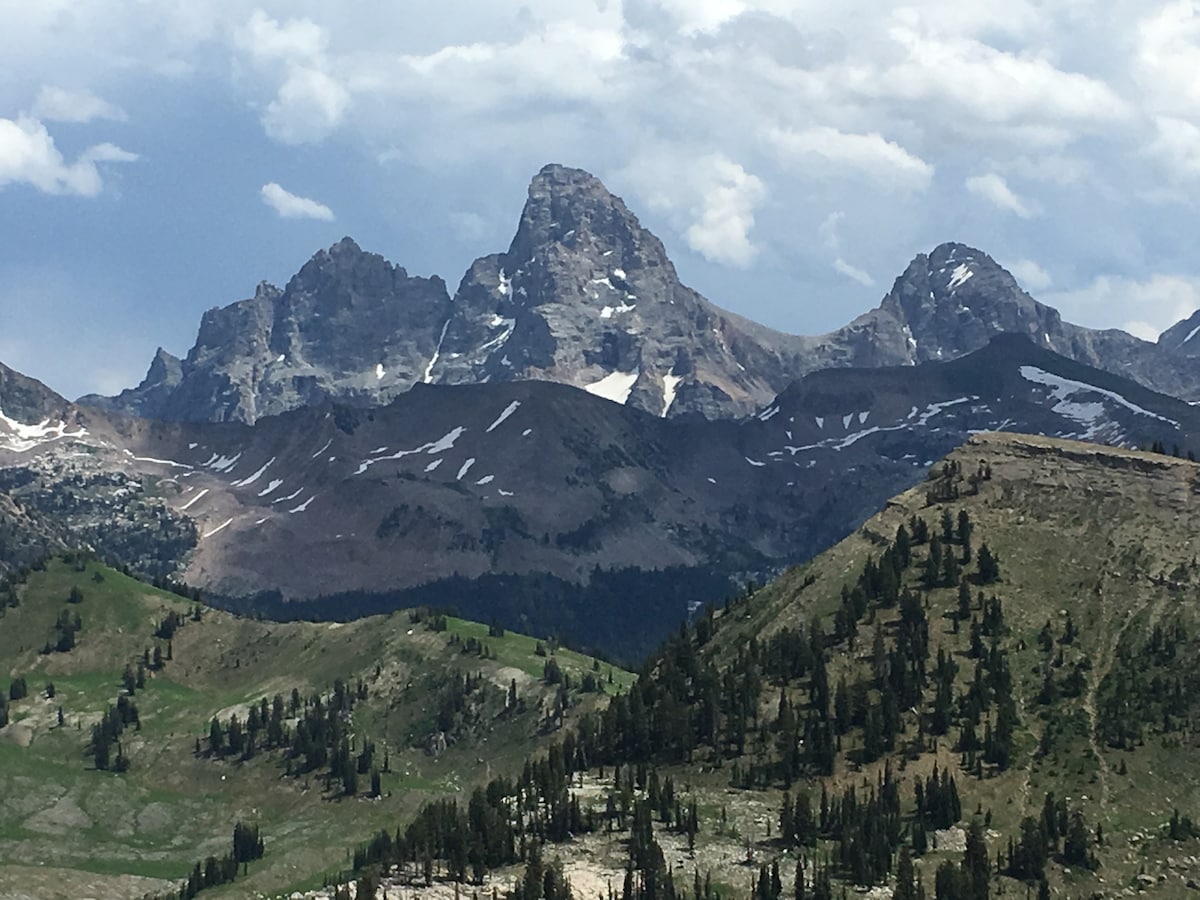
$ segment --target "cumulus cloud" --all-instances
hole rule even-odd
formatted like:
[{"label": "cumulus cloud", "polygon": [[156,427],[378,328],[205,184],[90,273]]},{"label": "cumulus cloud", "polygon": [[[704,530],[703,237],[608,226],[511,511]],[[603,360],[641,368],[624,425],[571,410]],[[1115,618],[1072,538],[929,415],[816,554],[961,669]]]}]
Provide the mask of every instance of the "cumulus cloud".
[{"label": "cumulus cloud", "polygon": [[965,187],[971,193],[987,201],[997,208],[1014,214],[1021,218],[1030,218],[1037,214],[1036,206],[1021,198],[1013,192],[1003,177],[993,172],[984,175],[968,177],[965,181]]},{"label": "cumulus cloud", "polygon": [[27,114],[14,119],[0,118],[0,188],[12,183],[24,183],[48,194],[72,194],[87,197],[97,196],[104,187],[100,164],[136,161],[138,156],[110,143],[97,144],[82,152],[74,162],[67,162],[43,123]]},{"label": "cumulus cloud", "polygon": [[758,253],[749,235],[755,224],[754,212],[765,196],[765,186],[759,178],[745,171],[742,166],[721,156],[712,156],[702,161],[702,177],[705,181],[693,223],[686,231],[686,238],[691,248],[712,261],[742,267],[750,265]]},{"label": "cumulus cloud", "polygon": [[290,219],[311,219],[331,222],[334,218],[332,210],[327,206],[312,199],[293,194],[274,182],[270,182],[261,188],[260,194],[264,202],[273,209],[280,217]]},{"label": "cumulus cloud", "polygon": [[934,173],[934,167],[896,143],[888,140],[877,133],[860,134],[846,133],[829,126],[817,126],[798,131],[771,129],[766,136],[784,158],[801,165],[811,165],[814,161],[853,176],[866,176],[881,185],[918,191],[927,188]]},{"label": "cumulus cloud", "polygon": [[1192,0],[1174,0],[1151,10],[1136,24],[1137,51],[1132,72],[1140,81],[1148,102],[1157,112],[1177,115],[1200,112],[1200,85],[1195,76],[1200,67],[1200,13]]},{"label": "cumulus cloud", "polygon": [[263,117],[263,124],[270,135],[283,143],[296,144],[321,141],[334,131],[350,103],[350,94],[341,84],[319,69],[305,67],[293,69],[280,87],[276,96],[268,105]]},{"label": "cumulus cloud", "polygon": [[1049,273],[1040,265],[1036,261],[1028,259],[1020,259],[1006,265],[1006,267],[1026,291],[1033,293],[1044,290],[1050,287],[1052,283],[1052,279]]},{"label": "cumulus cloud", "polygon": [[1043,137],[1053,143],[1060,135],[1069,139],[1073,129],[1093,130],[1130,115],[1129,104],[1102,78],[1061,69],[1036,52],[1003,50],[968,35],[947,34],[919,25],[896,23],[889,29],[890,42],[905,55],[900,62],[880,69],[860,68],[852,84],[862,94],[899,100],[939,101],[953,105],[953,118],[965,123],[1024,124],[1044,127]]},{"label": "cumulus cloud", "polygon": [[1200,177],[1200,129],[1192,122],[1169,116],[1158,116],[1155,121],[1155,137],[1146,149],[1147,154],[1158,161],[1166,170],[1168,177],[1173,181],[1188,181]]},{"label": "cumulus cloud", "polygon": [[270,17],[262,9],[254,11],[246,22],[235,34],[235,43],[259,62],[281,62],[289,64],[304,61],[317,64],[323,60],[328,40],[325,30],[308,18],[293,19],[282,23]]},{"label": "cumulus cloud", "polygon": [[341,123],[351,103],[351,93],[343,82],[331,72],[331,64],[325,52],[328,39],[325,30],[307,18],[279,22],[257,9],[236,35],[235,42],[265,77],[278,83],[274,96],[262,112],[262,125],[272,138],[288,144],[318,143],[334,132]]},{"label": "cumulus cloud", "polygon": [[118,121],[125,121],[128,117],[123,110],[86,90],[70,90],[50,85],[43,85],[38,94],[33,106],[32,115],[40,120],[73,123],[85,123],[100,119]]}]

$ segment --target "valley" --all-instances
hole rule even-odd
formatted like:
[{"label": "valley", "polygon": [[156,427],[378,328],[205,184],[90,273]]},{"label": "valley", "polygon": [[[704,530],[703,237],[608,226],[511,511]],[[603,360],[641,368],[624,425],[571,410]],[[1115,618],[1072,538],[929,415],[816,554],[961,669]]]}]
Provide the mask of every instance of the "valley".
[{"label": "valley", "polygon": [[[8,723],[0,734],[0,896],[76,897],[85,883],[95,895],[137,897],[169,887],[186,876],[194,861],[223,853],[235,820],[259,826],[271,851],[237,885],[235,894],[311,884],[342,866],[349,843],[412,814],[423,800],[466,792],[478,781],[517,770],[547,733],[593,707],[599,696],[629,685],[629,674],[562,649],[538,656],[538,641],[511,633],[490,635],[487,625],[404,614],[341,625],[278,624],[241,619],[148,586],[82,557],[55,558],[13,590],[0,622],[0,666],[13,680],[24,679],[29,695],[7,703]],[[315,696],[331,704],[337,684],[357,693],[344,730],[357,760],[370,741],[374,757],[350,796],[339,779],[285,750]],[[287,705],[278,749],[260,733],[258,749],[220,757],[209,752],[210,721],[235,715],[248,726],[252,708],[280,696]],[[99,770],[89,749],[91,729],[124,696],[137,707],[138,725],[127,727],[113,745],[107,770]],[[43,652],[63,610],[83,620],[73,648],[65,652]],[[545,684],[543,668],[550,656],[574,685],[561,721],[551,715],[562,685]],[[165,639],[163,623],[174,615],[181,624]],[[592,693],[579,691],[586,675],[597,680]],[[372,799],[372,771],[377,773],[381,795]],[[127,757],[128,771],[117,772],[117,756]],[[469,676],[474,685],[464,697],[461,681]],[[68,600],[75,587],[83,599]]]}]

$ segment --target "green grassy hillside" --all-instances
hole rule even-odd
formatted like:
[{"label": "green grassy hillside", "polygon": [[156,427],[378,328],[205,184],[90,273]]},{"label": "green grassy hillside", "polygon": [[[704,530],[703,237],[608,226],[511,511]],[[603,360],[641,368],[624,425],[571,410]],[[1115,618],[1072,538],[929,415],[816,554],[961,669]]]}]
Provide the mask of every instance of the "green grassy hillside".
[{"label": "green grassy hillside", "polygon": [[[935,467],[928,482],[897,497],[845,541],[766,587],[700,617],[693,629],[672,638],[638,682],[549,761],[550,775],[488,793],[488,803],[511,831],[515,811],[528,810],[521,846],[549,839],[542,853],[507,858],[482,884],[532,898],[527,872],[557,859],[577,896],[792,898],[799,867],[805,899],[860,892],[886,896],[938,898],[1191,896],[1200,884],[1200,776],[1195,765],[1200,706],[1200,465],[1159,455],[1014,435],[980,435]],[[406,890],[455,871],[454,845],[485,846],[489,834],[464,821],[432,852],[450,854],[421,873],[422,831],[409,831],[396,846],[381,839],[358,855],[365,868],[400,866],[388,889]]]},{"label": "green grassy hillside", "polygon": [[[203,857],[226,853],[235,821],[260,825],[268,851],[227,893],[232,896],[319,884],[324,873],[344,866],[348,849],[380,827],[394,827],[428,798],[457,794],[489,776],[514,770],[562,721],[552,718],[559,687],[544,683],[543,669],[550,655],[570,683],[565,722],[598,703],[604,694],[578,690],[588,676],[609,694],[630,683],[632,676],[566,650],[551,651],[522,634],[489,635],[487,625],[402,613],[345,624],[273,623],[238,618],[157,590],[89,560],[56,557],[22,584],[0,621],[0,691],[22,678],[28,695],[8,703],[9,724],[0,730],[0,896],[137,896],[174,885]],[[293,732],[301,716],[290,699],[328,698],[339,680],[360,698],[346,717],[345,731],[355,754],[373,742],[382,796],[370,799],[370,776],[364,772],[355,795],[346,796],[341,781],[327,784],[320,769],[291,776],[285,750],[262,747],[249,759],[209,753],[210,720],[247,722],[250,708],[280,695],[286,707],[284,727]],[[92,728],[122,696],[136,704],[140,726],[128,725],[112,748],[109,772],[98,770],[89,746]],[[53,649],[64,633],[55,625],[65,613],[69,631],[78,615],[81,626],[69,651]],[[181,622],[169,639],[154,634],[173,612]],[[128,760],[128,771],[114,772],[118,755]],[[468,693],[462,691],[464,675],[473,679]]]},{"label": "green grassy hillside", "polygon": [[[855,721],[840,734],[828,774],[807,762],[793,789],[819,796],[855,787],[864,796],[890,768],[899,785],[902,844],[909,843],[917,818],[913,789],[937,767],[954,777],[964,813],[957,827],[966,829],[977,809],[985,815],[988,852],[1007,857],[1009,838],[1019,843],[1023,819],[1040,816],[1048,793],[1084,820],[1095,869],[1066,861],[1061,833],[1044,869],[1052,895],[1091,897],[1148,889],[1158,896],[1188,896],[1200,881],[1200,845],[1172,815],[1200,819],[1200,774],[1195,765],[1200,705],[1200,466],[1164,456],[1023,436],[981,435],[934,468],[929,481],[899,496],[846,540],[714,618],[714,635],[701,654],[722,670],[743,670],[747,647],[759,647],[758,673],[764,680],[743,755],[712,753],[707,758],[755,772],[757,797],[782,797],[779,704],[782,693],[802,721],[814,707],[812,674],[794,679],[771,673],[771,649],[799,636],[811,639],[814,620],[824,629],[833,718],[839,683],[845,683]],[[961,515],[969,522],[972,556],[959,567],[971,599],[960,609],[959,576],[933,583],[925,577],[931,543],[911,541],[911,561],[890,590],[915,596],[929,644],[919,698],[895,712],[898,729],[887,748],[869,751],[864,716],[885,719],[882,684],[900,681],[888,675],[904,629],[902,603],[883,601],[864,585],[863,569],[882,569],[902,527],[911,538],[914,519],[922,519],[947,554],[964,557],[958,538],[940,541],[947,517],[956,531]],[[938,734],[936,662],[940,651],[958,670],[948,681],[947,727]],[[954,853],[932,850],[915,863],[932,895],[937,865],[962,856],[956,842]],[[984,544],[1000,564],[997,580],[980,578],[979,551]],[[987,735],[1012,725],[1011,741],[988,755]],[[1025,892],[1019,879],[999,877],[991,891]],[[1011,709],[1002,713],[997,682],[1010,681]],[[969,713],[980,677],[985,688],[981,714]],[[987,610],[997,603],[999,625],[989,631]],[[977,652],[972,651],[973,624],[979,631]]]}]

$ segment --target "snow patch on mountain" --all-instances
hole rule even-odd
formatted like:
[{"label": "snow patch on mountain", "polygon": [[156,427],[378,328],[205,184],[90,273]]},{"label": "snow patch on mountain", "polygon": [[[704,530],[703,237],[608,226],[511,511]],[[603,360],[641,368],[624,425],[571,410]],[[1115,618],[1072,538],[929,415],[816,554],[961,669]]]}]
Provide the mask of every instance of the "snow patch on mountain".
[{"label": "snow patch on mountain", "polygon": [[974,272],[965,263],[961,263],[953,270],[947,287],[952,291],[958,288],[973,276]]},{"label": "snow patch on mountain", "polygon": [[271,504],[276,504],[293,500],[303,492],[304,488],[302,486],[290,495],[273,500]]},{"label": "snow patch on mountain", "polygon": [[493,431],[513,414],[522,403],[518,400],[514,400],[504,410],[488,427],[485,433],[490,433]]},{"label": "snow patch on mountain", "polygon": [[242,452],[238,452],[237,454],[231,457],[220,455],[204,465],[210,469],[218,472],[227,473],[233,469],[242,456]]},{"label": "snow patch on mountain", "polygon": [[201,539],[206,539],[215,535],[230,525],[234,521],[232,517],[221,524],[201,535]]},{"label": "snow patch on mountain", "polygon": [[180,511],[185,511],[193,505],[208,493],[209,493],[209,489],[203,489],[193,497],[185,504],[180,509]]},{"label": "snow patch on mountain", "polygon": [[1178,422],[1148,410],[1133,403],[1120,394],[1086,383],[1068,379],[1033,366],[1024,365],[1019,368],[1021,376],[1029,381],[1046,386],[1050,389],[1050,397],[1056,401],[1053,411],[1092,428],[1096,427],[1098,418],[1104,411],[1103,404],[1096,402],[1079,402],[1068,399],[1081,394],[1095,394],[1137,414],[1153,418],[1178,428]]},{"label": "snow patch on mountain", "polygon": [[272,479],[264,489],[258,493],[258,497],[264,497],[270,494],[281,485],[283,484],[283,479]]},{"label": "snow patch on mountain", "polygon": [[595,382],[584,386],[584,391],[622,405],[626,403],[639,376],[639,371],[627,372],[616,371]]},{"label": "snow patch on mountain", "polygon": [[244,479],[230,483],[232,487],[240,487],[249,486],[259,479],[266,471],[269,466],[275,462],[276,458],[272,457],[259,469],[251,475]]},{"label": "snow patch on mountain", "polygon": [[451,319],[447,319],[443,326],[433,354],[430,359],[425,369],[423,379],[423,384],[431,384],[433,381],[433,370],[440,357],[441,351],[446,335],[451,323]]},{"label": "snow patch on mountain", "polygon": [[406,456],[424,453],[434,455],[444,452],[453,448],[455,443],[466,430],[463,426],[458,426],[436,441],[428,442],[413,449],[401,450],[386,456],[377,456],[361,461],[357,469],[353,474],[358,475],[365,473],[371,466],[381,461],[401,459]]},{"label": "snow patch on mountain", "polygon": [[663,390],[664,402],[662,411],[660,417],[665,418],[668,414],[671,407],[674,403],[678,386],[684,377],[668,374],[663,376]]},{"label": "snow patch on mountain", "polygon": [[51,424],[49,418],[35,425],[27,425],[7,416],[0,409],[0,423],[6,426],[10,434],[0,434],[0,448],[22,453],[48,442],[55,441],[68,437],[77,438],[85,436],[88,432],[82,428],[73,432],[67,432],[65,423]]}]

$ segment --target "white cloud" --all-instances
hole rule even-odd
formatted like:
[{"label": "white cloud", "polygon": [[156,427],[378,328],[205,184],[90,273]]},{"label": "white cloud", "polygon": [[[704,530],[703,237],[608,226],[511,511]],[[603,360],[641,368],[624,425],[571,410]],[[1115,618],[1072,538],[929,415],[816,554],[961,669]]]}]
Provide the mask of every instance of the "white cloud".
[{"label": "white cloud", "polygon": [[903,189],[920,191],[928,187],[934,172],[934,167],[893,141],[889,141],[877,133],[859,134],[843,132],[829,126],[816,126],[799,131],[791,131],[775,128],[768,131],[767,138],[785,158],[802,166],[810,166],[816,160],[835,170],[842,170],[851,175],[866,175],[881,185]]},{"label": "white cloud", "polygon": [[693,223],[686,231],[688,246],[710,260],[729,265],[744,267],[752,263],[758,251],[748,236],[755,223],[754,211],[765,197],[765,187],[760,179],[744,170],[741,165],[720,156],[712,156],[702,161],[703,177],[706,181]]},{"label": "white cloud", "polygon": [[1085,322],[1093,327],[1124,329],[1140,337],[1152,340],[1161,332],[1189,316],[1200,307],[1200,275],[1172,275],[1159,273],[1140,280],[1114,275],[1102,275],[1079,289],[1045,295],[1042,300],[1058,308],[1067,320]]},{"label": "white cloud", "polygon": [[838,210],[829,214],[821,223],[818,229],[818,234],[824,246],[828,249],[835,252],[840,249],[840,243],[839,226],[845,218],[845,211]]},{"label": "white cloud", "polygon": [[1200,17],[1195,3],[1190,0],[1176,0],[1160,6],[1147,14],[1137,24],[1137,54],[1134,60],[1133,74],[1139,79],[1149,105],[1157,112],[1179,115],[1200,113],[1200,86],[1195,75],[1200,69]]},{"label": "white cloud", "polygon": [[648,151],[638,158],[618,175],[619,179],[632,184],[650,209],[663,213],[680,230],[690,249],[711,261],[735,267],[748,267],[758,255],[758,247],[751,241],[750,233],[754,226],[756,210],[766,197],[766,188],[761,179],[745,170],[741,165],[719,154],[677,158],[668,151]]},{"label": "white cloud", "polygon": [[1050,287],[1052,283],[1052,279],[1049,273],[1040,265],[1036,261],[1028,259],[1020,259],[1006,265],[1007,269],[1013,274],[1024,289],[1031,293],[1044,290]]},{"label": "white cloud", "polygon": [[984,175],[968,177],[965,181],[965,186],[969,192],[986,200],[997,208],[1012,213],[1022,218],[1030,218],[1037,214],[1036,206],[1021,198],[1012,191],[1003,177],[993,172]]},{"label": "white cloud", "polygon": [[99,163],[132,162],[138,156],[110,143],[96,145],[82,152],[74,163],[68,163],[58,149],[53,138],[41,122],[31,116],[21,115],[16,120],[0,118],[0,188],[13,183],[23,183],[49,194],[71,194],[88,197],[98,196],[104,186]]},{"label": "white cloud", "polygon": [[1155,136],[1147,148],[1146,153],[1164,166],[1171,181],[1187,181],[1200,177],[1200,127],[1186,120],[1169,116],[1158,116],[1155,121]]},{"label": "white cloud", "polygon": [[1164,329],[1160,329],[1147,322],[1133,320],[1123,323],[1121,329],[1132,335],[1148,342],[1156,342],[1161,333]]},{"label": "white cloud", "polygon": [[871,286],[875,284],[875,280],[867,273],[863,270],[848,263],[839,256],[833,263],[833,268],[839,273],[864,286]]},{"label": "white cloud", "polygon": [[332,210],[327,206],[312,199],[293,194],[274,182],[270,182],[262,187],[260,193],[263,201],[281,217],[291,219],[312,219],[331,222],[334,218]]},{"label": "white cloud", "polygon": [[905,53],[903,61],[878,69],[867,64],[854,73],[853,89],[870,96],[912,101],[952,103],[953,109],[942,109],[952,125],[965,123],[1018,124],[1040,126],[1042,139],[1053,144],[1070,137],[1074,129],[1103,128],[1130,115],[1129,104],[1101,77],[1059,69],[1043,55],[1031,50],[1005,51],[968,35],[955,35],[901,22],[891,26],[888,35],[893,46]]},{"label": "white cloud", "polygon": [[844,211],[838,210],[829,214],[821,223],[818,228],[818,235],[824,247],[835,256],[831,264],[834,270],[853,281],[864,286],[872,286],[876,282],[866,271],[846,261],[840,254],[841,247],[840,228],[846,217]]},{"label": "white cloud", "polygon": [[302,62],[319,63],[323,61],[328,39],[326,31],[308,18],[294,19],[281,23],[267,15],[262,9],[253,12],[244,26],[235,33],[235,43],[248,52],[259,62],[282,62],[290,64]]},{"label": "white cloud", "polygon": [[260,10],[255,10],[246,23],[235,35],[235,45],[248,55],[253,64],[269,81],[279,83],[274,95],[262,112],[262,124],[271,137],[283,143],[292,144],[314,143],[323,140],[341,125],[352,99],[347,86],[331,72],[332,64],[326,53],[328,38],[326,31],[309,19],[292,19],[281,23]]},{"label": "white cloud", "polygon": [[51,85],[42,85],[32,108],[32,115],[40,120],[73,123],[85,123],[100,119],[123,121],[127,119],[127,114],[120,108],[85,90],[74,91]]},{"label": "white cloud", "polygon": [[307,67],[293,69],[279,89],[276,98],[269,103],[263,117],[264,127],[272,137],[284,143],[297,144],[321,141],[332,133],[339,124],[350,103],[350,94],[342,85],[321,70]]}]

